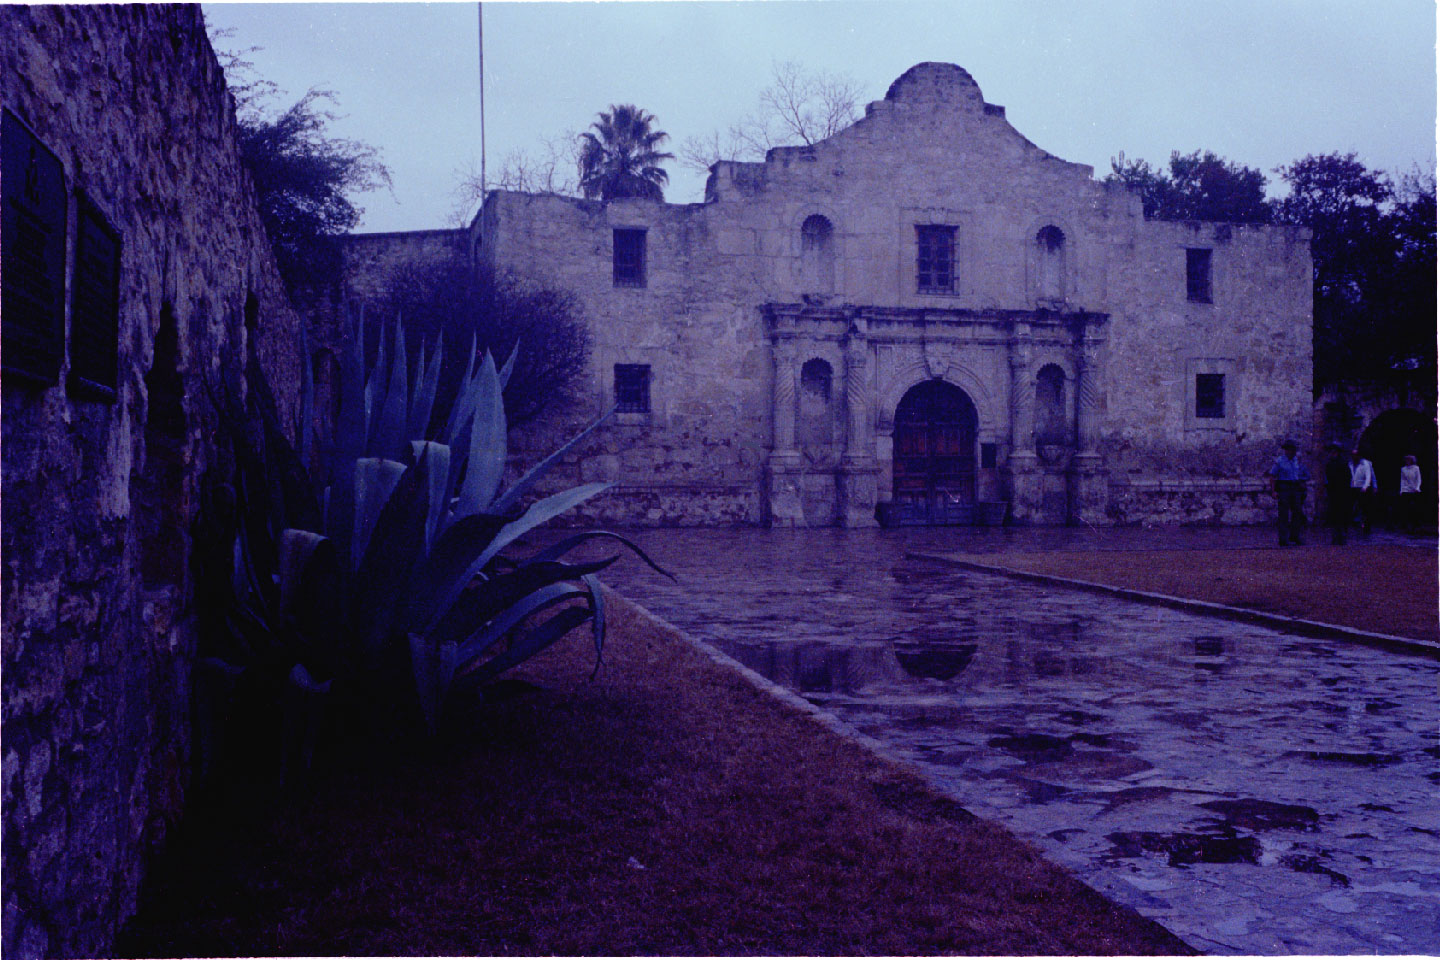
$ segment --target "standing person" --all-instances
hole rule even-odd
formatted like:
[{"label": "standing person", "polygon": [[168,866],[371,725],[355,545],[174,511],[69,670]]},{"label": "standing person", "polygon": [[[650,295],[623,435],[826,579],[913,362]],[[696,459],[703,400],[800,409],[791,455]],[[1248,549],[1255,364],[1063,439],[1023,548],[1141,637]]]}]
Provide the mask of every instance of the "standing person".
[{"label": "standing person", "polygon": [[1329,455],[1325,465],[1326,514],[1334,545],[1343,545],[1346,541],[1346,531],[1350,522],[1352,509],[1351,494],[1352,471],[1342,454],[1341,444],[1330,442],[1326,448]]},{"label": "standing person", "polygon": [[1351,450],[1349,464],[1351,477],[1350,492],[1359,513],[1363,532],[1368,536],[1371,530],[1378,486],[1371,462],[1361,456],[1361,452],[1358,447]]},{"label": "standing person", "polygon": [[1414,455],[1406,455],[1400,472],[1399,493],[1399,505],[1403,524],[1406,531],[1412,531],[1417,527],[1421,504],[1421,472]]},{"label": "standing person", "polygon": [[1277,499],[1279,544],[1285,546],[1292,543],[1298,545],[1304,544],[1300,532],[1304,519],[1303,508],[1306,484],[1309,480],[1308,469],[1299,461],[1297,444],[1292,440],[1286,439],[1281,446],[1283,452],[1266,472],[1271,481],[1271,487]]}]

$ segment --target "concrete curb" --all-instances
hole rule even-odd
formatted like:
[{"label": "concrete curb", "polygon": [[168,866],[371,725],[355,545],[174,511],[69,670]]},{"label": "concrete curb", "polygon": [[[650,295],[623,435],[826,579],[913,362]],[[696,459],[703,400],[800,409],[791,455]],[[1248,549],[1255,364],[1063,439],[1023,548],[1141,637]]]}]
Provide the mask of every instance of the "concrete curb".
[{"label": "concrete curb", "polygon": [[1263,626],[1311,638],[1343,640],[1400,653],[1440,659],[1440,643],[1365,631],[1345,626],[1291,617],[1208,602],[1017,569],[939,554],[912,552],[907,557],[938,562],[964,569],[1040,584],[1079,590],[1240,622]]}]

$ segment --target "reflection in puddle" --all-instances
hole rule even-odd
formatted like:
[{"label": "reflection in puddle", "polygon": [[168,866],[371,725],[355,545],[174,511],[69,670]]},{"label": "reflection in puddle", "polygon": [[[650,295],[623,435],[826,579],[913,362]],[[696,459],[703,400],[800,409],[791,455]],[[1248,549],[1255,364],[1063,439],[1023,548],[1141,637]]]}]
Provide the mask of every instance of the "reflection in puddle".
[{"label": "reflection in puddle", "polygon": [[1208,835],[1189,833],[1166,833],[1135,831],[1107,834],[1113,845],[1110,856],[1118,858],[1136,858],[1148,853],[1166,855],[1170,866],[1181,867],[1197,863],[1217,864],[1224,863],[1259,864],[1262,848],[1256,837],[1228,835]]},{"label": "reflection in puddle", "polygon": [[903,670],[911,676],[946,681],[952,679],[969,665],[979,647],[976,643],[959,643],[947,646],[897,642],[895,646],[895,656]]}]

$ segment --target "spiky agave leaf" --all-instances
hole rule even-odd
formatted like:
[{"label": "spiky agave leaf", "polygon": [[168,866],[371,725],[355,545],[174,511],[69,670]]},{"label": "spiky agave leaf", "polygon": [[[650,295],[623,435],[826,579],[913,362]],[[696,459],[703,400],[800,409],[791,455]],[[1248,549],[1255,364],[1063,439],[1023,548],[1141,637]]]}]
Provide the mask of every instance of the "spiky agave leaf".
[{"label": "spiky agave leaf", "polygon": [[437,732],[440,714],[457,668],[458,658],[458,648],[454,642],[430,643],[424,637],[413,633],[408,636],[413,682],[427,729],[432,736]]},{"label": "spiky agave leaf", "polygon": [[589,530],[569,536],[536,553],[528,562],[532,563],[556,560],[584,542],[599,538],[612,539],[626,546],[644,562],[658,573],[674,580],[675,576],[657,564],[634,542],[618,534],[603,530]]},{"label": "spiky agave leaf", "polygon": [[370,452],[374,455],[386,458],[399,458],[405,450],[407,414],[409,400],[407,376],[407,359],[403,325],[397,320],[395,327],[393,355],[382,407]]},{"label": "spiky agave leaf", "polygon": [[592,674],[592,678],[598,673],[601,667],[606,630],[606,620],[602,586],[598,578],[592,574],[586,574],[581,579],[589,591],[589,605],[596,656],[596,662]]},{"label": "spiky agave leaf", "polygon": [[439,338],[426,363],[424,360],[425,352],[422,345],[421,356],[417,361],[414,394],[411,403],[406,434],[411,439],[426,439],[429,434],[429,426],[439,382],[443,355],[443,338]]},{"label": "spiky agave leaf", "polygon": [[417,463],[422,459],[428,460],[427,476],[428,486],[427,495],[428,509],[425,527],[424,547],[426,556],[432,550],[441,520],[448,506],[449,496],[447,485],[451,452],[447,445],[430,441],[412,440],[411,445],[413,458]]},{"label": "spiky agave leaf", "polygon": [[506,423],[500,382],[492,357],[486,353],[475,389],[475,407],[464,477],[459,489],[455,512],[458,517],[485,511],[494,498],[503,474],[507,448]]},{"label": "spiky agave leaf", "polygon": [[592,617],[592,612],[589,608],[577,607],[563,610],[516,640],[503,652],[469,670],[464,677],[471,685],[480,685],[490,681],[505,671],[538,654]]},{"label": "spiky agave leaf", "polygon": [[510,630],[528,617],[552,606],[569,600],[587,598],[587,592],[569,583],[557,583],[542,588],[530,594],[508,607],[497,617],[467,638],[459,646],[459,659],[467,670],[470,663],[483,654]]},{"label": "spiky agave leaf", "polygon": [[354,579],[351,613],[351,628],[356,633],[367,656],[373,660],[386,640],[394,635],[401,596],[410,579],[408,574],[423,556],[426,519],[429,513],[429,459],[422,454],[418,462],[405,471],[379,512]]},{"label": "spiky agave leaf", "polygon": [[503,513],[529,492],[532,487],[566,454],[598,427],[615,412],[616,407],[612,407],[575,436],[521,477],[516,484],[495,500],[489,509],[495,513]]},{"label": "spiky agave leaf", "polygon": [[585,564],[568,564],[555,561],[523,564],[515,570],[469,584],[428,633],[435,642],[464,639],[474,632],[476,625],[488,623],[512,605],[538,590],[554,584],[576,581],[601,571],[618,559],[618,555]]},{"label": "spiky agave leaf", "polygon": [[350,568],[357,571],[366,553],[381,512],[406,472],[405,464],[395,461],[372,458],[361,458],[355,462],[354,479],[354,523],[351,538]]}]

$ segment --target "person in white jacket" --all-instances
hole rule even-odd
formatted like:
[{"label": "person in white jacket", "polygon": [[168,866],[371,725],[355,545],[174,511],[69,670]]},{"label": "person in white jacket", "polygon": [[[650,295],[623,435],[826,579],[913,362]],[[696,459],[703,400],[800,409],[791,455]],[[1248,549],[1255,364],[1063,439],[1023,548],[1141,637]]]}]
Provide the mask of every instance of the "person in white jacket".
[{"label": "person in white jacket", "polygon": [[1416,456],[1406,455],[1400,472],[1399,493],[1399,502],[1402,521],[1406,530],[1414,530],[1419,521],[1421,505],[1421,471],[1416,462]]},{"label": "person in white jacket", "polygon": [[1375,499],[1378,489],[1373,467],[1370,461],[1362,457],[1360,449],[1356,448],[1350,452],[1349,466],[1351,479],[1350,484],[1352,502],[1358,512],[1363,532],[1368,535],[1372,527]]}]

